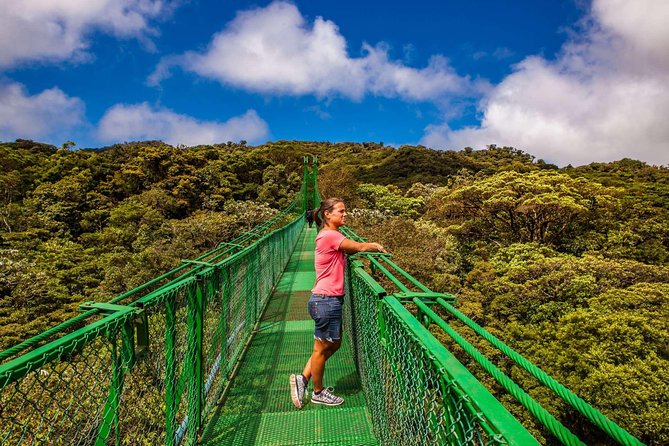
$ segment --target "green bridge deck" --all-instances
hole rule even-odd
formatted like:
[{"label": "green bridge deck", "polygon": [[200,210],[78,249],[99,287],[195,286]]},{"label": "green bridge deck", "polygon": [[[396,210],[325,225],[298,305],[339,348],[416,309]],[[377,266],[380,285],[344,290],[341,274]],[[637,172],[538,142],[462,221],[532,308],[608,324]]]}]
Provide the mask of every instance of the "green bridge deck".
[{"label": "green bridge deck", "polygon": [[306,310],[308,298],[315,279],[314,262],[314,240],[317,229],[305,227],[287,266],[267,306],[259,327],[241,363],[227,395],[204,428],[202,443],[208,445],[376,445],[377,441],[372,432],[372,426],[350,346],[345,337],[340,350],[328,361],[324,384],[335,387],[337,393],[346,399],[343,406],[331,407],[307,403],[302,410],[296,409],[291,402],[288,375],[301,371],[313,348],[313,323]]}]

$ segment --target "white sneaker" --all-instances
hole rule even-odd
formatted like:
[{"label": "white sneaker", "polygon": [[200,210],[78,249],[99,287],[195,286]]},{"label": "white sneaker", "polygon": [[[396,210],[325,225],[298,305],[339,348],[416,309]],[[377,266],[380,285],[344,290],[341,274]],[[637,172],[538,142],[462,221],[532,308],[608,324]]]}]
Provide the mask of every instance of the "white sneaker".
[{"label": "white sneaker", "polygon": [[308,383],[306,379],[303,375],[299,374],[292,374],[290,377],[290,381],[291,397],[293,404],[299,409],[303,408],[304,402],[304,397],[306,389]]},{"label": "white sneaker", "polygon": [[328,405],[329,406],[335,406],[340,405],[344,403],[344,399],[331,393],[335,390],[331,387],[327,388],[324,388],[319,394],[313,393],[311,399],[312,403]]}]

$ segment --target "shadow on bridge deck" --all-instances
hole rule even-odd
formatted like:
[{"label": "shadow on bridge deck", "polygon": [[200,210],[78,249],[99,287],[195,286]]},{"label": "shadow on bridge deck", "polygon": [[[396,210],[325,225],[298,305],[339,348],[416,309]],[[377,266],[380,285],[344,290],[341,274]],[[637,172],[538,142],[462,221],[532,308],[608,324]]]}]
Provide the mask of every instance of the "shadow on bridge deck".
[{"label": "shadow on bridge deck", "polygon": [[305,308],[315,279],[313,256],[316,230],[305,228],[263,316],[259,329],[242,361],[226,397],[208,422],[204,430],[202,444],[211,445],[376,445],[377,441],[372,433],[371,422],[350,347],[345,337],[341,349],[328,361],[324,385],[335,387],[337,393],[346,399],[343,406],[329,407],[307,403],[302,410],[296,409],[291,402],[288,375],[301,371],[312,350],[313,342],[313,323]]}]

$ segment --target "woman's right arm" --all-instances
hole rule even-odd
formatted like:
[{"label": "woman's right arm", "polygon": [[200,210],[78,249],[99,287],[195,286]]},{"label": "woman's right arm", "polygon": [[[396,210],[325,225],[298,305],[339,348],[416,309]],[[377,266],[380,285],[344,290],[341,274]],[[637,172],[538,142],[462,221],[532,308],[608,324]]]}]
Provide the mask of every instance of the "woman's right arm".
[{"label": "woman's right arm", "polygon": [[360,252],[380,252],[385,253],[386,251],[383,246],[378,243],[368,243],[358,242],[345,238],[340,245],[340,250],[344,251],[347,254],[354,254]]}]

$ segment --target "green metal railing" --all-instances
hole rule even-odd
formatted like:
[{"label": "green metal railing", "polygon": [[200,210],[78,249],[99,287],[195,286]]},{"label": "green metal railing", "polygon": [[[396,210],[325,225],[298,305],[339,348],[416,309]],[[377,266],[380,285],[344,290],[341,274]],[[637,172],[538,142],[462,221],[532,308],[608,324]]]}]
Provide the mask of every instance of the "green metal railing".
[{"label": "green metal railing", "polygon": [[[198,435],[227,387],[303,228],[306,206],[320,206],[317,158],[312,156],[312,173],[305,156],[304,181],[295,201],[275,218],[193,260],[106,303],[88,302],[82,305],[82,314],[0,354],[0,444],[97,444],[164,444],[170,446],[197,443]],[[620,444],[639,445],[639,441],[454,308],[454,296],[431,291],[392,261],[391,254],[361,253],[349,259],[346,277],[345,324],[378,441],[388,445],[538,444],[534,437],[427,328],[442,330],[562,443],[571,445],[583,443],[482,354],[437,313],[446,314],[473,330]],[[362,240],[350,230],[342,228],[349,238]]]},{"label": "green metal railing", "polygon": [[169,445],[194,444],[204,421],[214,408],[247,344],[272,291],[284,269],[304,224],[304,199],[309,178],[305,178],[294,202],[273,219],[195,259],[183,261],[179,267],[106,303],[88,302],[81,305],[82,314],[0,354],[0,444],[164,444]]},{"label": "green metal railing", "polygon": [[[619,444],[641,446],[641,442],[453,307],[455,296],[431,291],[392,261],[392,254],[359,253],[348,267],[345,313],[347,332],[354,349],[364,391],[371,410],[375,432],[382,444],[423,445],[505,444],[528,445],[539,443],[427,328],[433,325],[442,330],[487,372],[560,442],[567,445],[583,445],[582,441],[499,369],[438,314],[435,310],[438,306],[498,349]],[[374,275],[397,291],[389,292],[367,272],[363,258]],[[342,231],[351,239],[365,241],[347,228]],[[406,304],[415,306],[416,316],[404,308]]]}]

